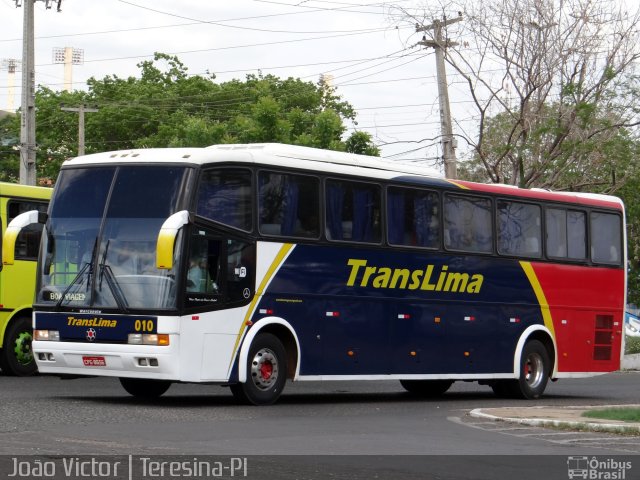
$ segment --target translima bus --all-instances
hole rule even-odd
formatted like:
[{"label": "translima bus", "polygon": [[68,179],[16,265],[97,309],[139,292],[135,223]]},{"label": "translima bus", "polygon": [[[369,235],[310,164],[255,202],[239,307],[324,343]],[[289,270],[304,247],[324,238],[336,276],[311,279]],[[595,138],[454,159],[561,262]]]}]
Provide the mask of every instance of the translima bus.
[{"label": "translima bus", "polygon": [[[140,397],[161,396],[173,382],[218,383],[229,387],[238,400],[255,404],[273,404],[281,394],[287,380],[399,380],[407,391],[423,395],[442,395],[454,381],[476,381],[491,386],[498,395],[532,399],[541,396],[549,379],[589,376],[617,370],[620,366],[626,279],[624,209],[618,198],[593,194],[552,192],[447,180],[430,171],[363,156],[282,145],[223,145],[193,149],[148,149],[95,154],[64,162],[43,229],[34,312],[34,353],[41,373],[118,377],[127,392]],[[14,221],[17,226],[39,221],[33,211]]]},{"label": "translima bus", "polygon": [[[25,227],[12,241],[12,255],[16,262],[4,268],[0,274],[0,368],[5,375],[27,376],[36,372],[36,365],[31,351],[32,331],[31,327],[32,307],[35,291],[36,268],[42,225],[36,223]],[[20,214],[30,211],[46,212],[52,189],[48,188],[20,185],[0,182],[0,235],[5,238],[7,225]]]}]

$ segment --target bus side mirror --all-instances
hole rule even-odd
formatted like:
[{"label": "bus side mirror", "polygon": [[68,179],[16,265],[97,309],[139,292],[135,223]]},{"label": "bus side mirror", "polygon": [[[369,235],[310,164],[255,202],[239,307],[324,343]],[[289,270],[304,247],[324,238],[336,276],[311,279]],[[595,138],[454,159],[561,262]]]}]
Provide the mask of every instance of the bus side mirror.
[{"label": "bus side mirror", "polygon": [[163,270],[169,270],[173,268],[174,248],[178,232],[184,226],[190,223],[189,211],[183,210],[172,215],[165,220],[158,234],[156,250],[156,268]]},{"label": "bus side mirror", "polygon": [[18,236],[22,229],[31,224],[46,223],[47,218],[47,214],[36,210],[32,210],[21,214],[14,218],[8,225],[3,239],[2,258],[2,265],[13,265],[15,258],[15,246]]}]

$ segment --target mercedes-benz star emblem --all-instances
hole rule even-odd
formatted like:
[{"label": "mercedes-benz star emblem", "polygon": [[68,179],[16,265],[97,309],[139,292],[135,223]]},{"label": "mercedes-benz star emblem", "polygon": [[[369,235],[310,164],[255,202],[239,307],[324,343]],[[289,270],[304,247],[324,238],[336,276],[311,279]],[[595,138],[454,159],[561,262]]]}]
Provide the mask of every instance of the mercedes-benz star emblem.
[{"label": "mercedes-benz star emblem", "polygon": [[87,330],[86,335],[86,339],[91,342],[95,341],[96,337],[96,331],[92,328],[91,328]]}]

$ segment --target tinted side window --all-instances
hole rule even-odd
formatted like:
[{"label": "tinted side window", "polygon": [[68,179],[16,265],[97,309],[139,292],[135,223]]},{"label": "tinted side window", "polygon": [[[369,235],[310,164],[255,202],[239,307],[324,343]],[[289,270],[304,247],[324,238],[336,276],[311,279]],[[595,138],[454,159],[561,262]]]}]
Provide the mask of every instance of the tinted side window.
[{"label": "tinted side window", "polygon": [[252,222],[251,207],[252,189],[251,172],[247,170],[235,169],[223,169],[204,172],[198,191],[197,214],[203,217],[246,231],[250,231]]},{"label": "tinted side window", "polygon": [[595,212],[590,213],[591,227],[591,255],[593,262],[607,264],[613,264],[617,265],[621,263],[622,255],[621,228],[621,219],[619,215]]},{"label": "tinted side window", "polygon": [[586,216],[585,212],[575,211],[567,211],[567,231],[568,253],[568,258],[573,259],[586,259],[587,256],[586,249],[587,230],[586,225]]},{"label": "tinted side window", "polygon": [[542,248],[541,243],[541,211],[540,206],[509,201],[499,200],[497,206],[498,246],[498,252],[502,254],[509,255],[531,257],[540,257]]},{"label": "tinted side window", "polygon": [[331,240],[349,240],[358,242],[379,243],[381,239],[381,223],[380,188],[375,185],[363,183],[328,180],[326,184],[326,225],[327,237]]},{"label": "tinted side window", "polygon": [[576,260],[582,260],[586,258],[586,213],[579,211],[568,210],[553,208],[547,208],[545,215],[546,239],[546,248],[548,256],[554,258],[566,258]]},{"label": "tinted side window", "polygon": [[[15,258],[20,259],[33,260],[37,260],[40,241],[43,229],[43,225],[39,224],[32,224],[22,229],[16,240],[15,253]],[[8,201],[8,217],[7,225],[16,217],[21,214],[32,210],[36,210],[43,212],[47,212],[47,204],[42,202],[35,202],[15,200]]]},{"label": "tinted side window", "polygon": [[492,253],[493,238],[491,204],[490,199],[447,194],[444,200],[444,243],[446,248],[451,249],[471,252]]},{"label": "tinted side window", "polygon": [[440,224],[438,194],[432,192],[392,187],[387,190],[387,218],[388,240],[390,244],[434,248],[438,248],[440,243]]},{"label": "tinted side window", "polygon": [[266,172],[260,172],[258,177],[259,193],[258,197],[259,205],[259,229],[262,234],[315,238],[319,237],[319,180],[313,177]]}]

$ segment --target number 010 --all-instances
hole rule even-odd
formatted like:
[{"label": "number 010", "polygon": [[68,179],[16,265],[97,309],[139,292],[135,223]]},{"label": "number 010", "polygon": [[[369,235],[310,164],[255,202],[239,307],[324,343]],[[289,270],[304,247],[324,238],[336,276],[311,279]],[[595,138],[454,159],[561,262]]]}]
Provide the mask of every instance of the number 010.
[{"label": "number 010", "polygon": [[151,320],[138,320],[140,319],[136,320],[134,325],[135,331],[140,332],[140,331],[145,332],[152,332],[154,329],[154,322]]}]

